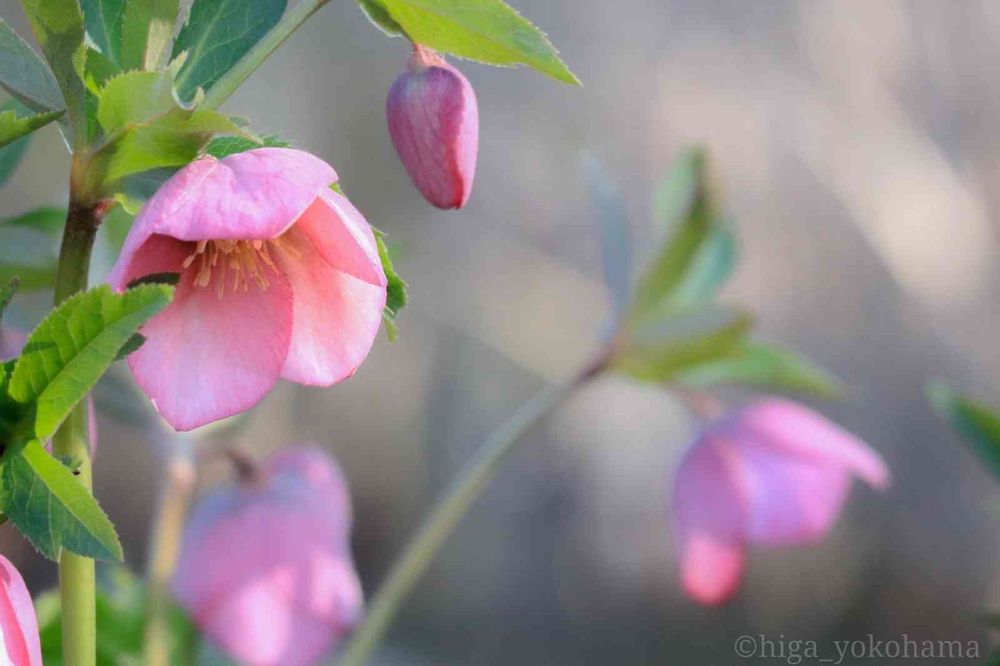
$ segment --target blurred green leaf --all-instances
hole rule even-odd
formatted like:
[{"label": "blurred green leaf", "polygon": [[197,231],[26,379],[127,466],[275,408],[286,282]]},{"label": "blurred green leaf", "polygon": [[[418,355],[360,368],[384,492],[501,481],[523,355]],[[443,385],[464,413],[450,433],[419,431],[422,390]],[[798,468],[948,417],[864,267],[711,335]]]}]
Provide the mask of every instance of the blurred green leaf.
[{"label": "blurred green leaf", "polygon": [[207,90],[248,52],[280,19],[287,5],[287,0],[256,0],[250,3],[243,0],[195,0],[187,22],[180,32],[174,45],[172,57],[176,58],[186,51],[187,57],[177,76],[177,87],[182,97],[187,100],[200,87]]},{"label": "blurred green leaf", "polygon": [[627,208],[617,187],[598,160],[591,156],[585,162],[584,166],[589,190],[598,212],[601,235],[601,246],[606,282],[612,295],[612,302],[615,322],[620,320],[630,301],[632,262],[632,249]]},{"label": "blurred green leaf", "polygon": [[359,6],[372,23],[387,35],[393,37],[404,34],[403,28],[392,19],[387,9],[376,0],[358,0]]},{"label": "blurred green leaf", "polygon": [[[14,174],[24,156],[30,141],[30,134],[1,148],[0,149],[0,186],[4,185]],[[16,99],[9,99],[0,106],[0,112],[23,110],[27,113],[31,113],[29,109]]]},{"label": "blurred green leaf", "polygon": [[0,322],[1,322],[6,309],[9,305],[15,294],[19,285],[19,280],[16,278],[12,278],[0,287]]},{"label": "blurred green leaf", "polygon": [[105,285],[69,298],[48,315],[31,335],[15,367],[9,388],[12,398],[24,404],[35,404],[33,430],[35,437],[44,441],[52,436],[78,402],[83,399],[114,361],[142,324],[169,305],[174,288],[164,285],[146,285],[117,294]]},{"label": "blurred green leaf", "polygon": [[123,556],[121,546],[113,526],[94,498],[64,465],[48,454],[36,439],[22,446],[8,446],[3,457],[1,494],[4,510],[10,520],[41,554],[52,560],[58,560],[63,548],[88,557],[105,560],[121,560]]},{"label": "blurred green leaf", "polygon": [[67,212],[65,208],[43,206],[19,215],[0,221],[0,226],[13,227],[20,227],[39,230],[51,235],[58,235],[64,228]]},{"label": "blurred green leaf", "polygon": [[106,216],[100,227],[99,234],[103,236],[113,256],[118,256],[123,246],[134,220],[134,216],[125,209],[124,206],[116,206]]},{"label": "blurred green leaf", "polygon": [[955,392],[944,384],[936,382],[928,386],[928,395],[937,414],[959,432],[963,439],[982,460],[996,477],[1000,480],[1000,414],[981,403],[976,402]]},{"label": "blurred green leaf", "polygon": [[0,84],[13,96],[32,109],[41,112],[65,109],[65,103],[58,84],[48,67],[35,53],[10,27],[4,20],[0,19]]},{"label": "blurred green leaf", "polygon": [[745,312],[714,306],[676,314],[670,317],[642,323],[629,330],[620,342],[620,347],[611,364],[613,369],[644,381],[659,382],[674,381],[683,372],[724,357],[744,342],[747,333],[752,325],[752,318]]},{"label": "blurred green leaf", "polygon": [[842,396],[843,388],[839,382],[820,367],[793,351],[759,343],[743,342],[717,358],[680,373],[677,378],[678,382],[694,388],[704,388],[722,385],[742,385],[770,391],[807,393],[824,398],[836,398]]},{"label": "blurred green leaf", "polygon": [[130,218],[138,214],[146,200],[152,197],[159,188],[177,171],[177,167],[165,167],[150,170],[126,176],[115,183],[115,200],[121,204],[121,208]]},{"label": "blurred green leaf", "polygon": [[54,281],[57,257],[56,248],[52,238],[41,230],[15,226],[5,228],[0,226],[0,282],[4,282],[13,277],[20,278],[22,290],[29,290],[50,288]]},{"label": "blurred green leaf", "polygon": [[678,159],[658,195],[657,213],[674,230],[638,281],[630,319],[636,322],[648,317],[661,317],[670,312],[688,308],[712,297],[730,275],[736,259],[736,244],[728,223],[719,216],[718,205],[714,200],[708,177],[705,152],[699,149],[691,149]]},{"label": "blurred green leaf", "polygon": [[[97,666],[131,666],[143,663],[143,654],[146,617],[146,593],[142,582],[122,566],[112,566],[109,575],[100,576],[96,600],[97,648]],[[35,606],[39,627],[43,660],[46,666],[60,666],[64,663],[62,657],[61,614],[58,590],[52,590],[35,597]],[[168,613],[171,651],[169,664],[194,665],[199,638],[196,628],[180,608],[172,604]]]},{"label": "blurred green leaf", "polygon": [[78,0],[22,0],[22,6],[62,93],[68,117],[79,122],[86,118],[86,93],[82,78],[85,62],[84,29],[83,16]]},{"label": "blurred green leaf", "polygon": [[561,82],[579,85],[579,81],[560,58],[545,34],[501,0],[368,0],[361,6],[370,17],[377,16],[377,26],[394,28],[393,24],[385,21],[386,14],[416,43],[447,53],[489,64],[507,66],[520,64],[527,65]]},{"label": "blurred green leaf", "polygon": [[395,321],[398,315],[407,304],[408,298],[407,284],[396,272],[387,246],[384,240],[385,233],[375,229],[375,236],[384,272],[387,278],[387,298],[383,316],[383,320],[386,326],[387,336],[391,342],[397,339],[398,333]]},{"label": "blurred green leaf", "polygon": [[249,138],[234,136],[217,137],[209,143],[204,152],[219,159],[235,154],[263,147],[288,147],[292,144],[273,134],[261,136],[259,142]]},{"label": "blurred green leaf", "polygon": [[63,115],[63,111],[54,111],[19,117],[13,109],[0,111],[0,148],[4,147],[19,139],[28,135]]},{"label": "blurred green leaf", "polygon": [[122,61],[122,30],[126,0],[81,0],[87,33],[104,58],[120,70]]},{"label": "blurred green leaf", "polygon": [[[127,0],[122,17],[121,48],[121,64],[123,70],[135,70],[139,69],[152,70],[158,69],[162,64],[173,34],[179,10],[179,0]],[[245,3],[249,5],[256,3]]]}]

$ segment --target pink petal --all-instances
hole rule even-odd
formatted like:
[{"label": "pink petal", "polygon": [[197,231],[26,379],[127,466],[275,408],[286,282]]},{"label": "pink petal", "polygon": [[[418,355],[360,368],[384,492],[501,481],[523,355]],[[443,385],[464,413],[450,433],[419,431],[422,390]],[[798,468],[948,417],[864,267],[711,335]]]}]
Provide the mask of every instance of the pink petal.
[{"label": "pink petal", "polygon": [[[292,323],[292,296],[290,284],[283,276],[269,274],[270,286],[263,290],[252,284],[247,291],[228,290],[220,299],[213,286],[196,288],[191,274],[185,274],[177,286],[174,301],[141,329],[147,339],[144,345],[127,359],[138,385],[149,395],[160,414],[177,430],[187,430],[245,411],[261,400],[278,380],[288,352]],[[176,252],[176,241],[159,237],[146,244],[143,253],[161,250],[165,253]]]},{"label": "pink petal", "polygon": [[389,132],[396,150],[415,185],[429,202],[440,208],[459,208],[465,205],[471,193],[477,157],[479,126],[477,102],[473,88],[461,72],[436,55],[428,60],[424,51],[418,49],[411,58],[408,69],[397,78],[390,90],[386,106]]},{"label": "pink petal", "polygon": [[7,328],[2,328],[0,331],[0,362],[11,360],[19,355],[27,340],[27,334],[17,329]]},{"label": "pink petal", "polygon": [[379,329],[386,298],[386,287],[365,282],[333,268],[323,257],[309,237],[295,225],[285,237],[300,255],[293,259],[281,256],[281,267],[291,283],[294,296],[294,320],[290,347],[281,375],[285,379],[307,385],[328,386],[353,375],[369,353]]},{"label": "pink petal", "polygon": [[310,239],[324,260],[332,267],[367,283],[383,287],[387,284],[374,235],[366,220],[347,198],[326,188],[316,200],[297,221],[295,227]]},{"label": "pink petal", "polygon": [[147,203],[136,219],[109,280],[116,289],[124,289],[128,281],[125,276],[136,272],[132,269],[133,258],[150,236],[158,234],[189,241],[208,240],[267,240],[277,238],[313,203],[319,193],[338,178],[332,167],[310,153],[284,148],[260,148],[216,160],[210,157],[199,159],[182,169],[163,185]]},{"label": "pink petal", "polygon": [[795,455],[804,456],[827,465],[838,465],[855,473],[876,489],[885,489],[890,483],[890,472],[881,457],[865,443],[837,425],[815,412],[788,400],[771,398],[754,404],[742,411],[734,428],[750,430],[756,434],[756,440]]},{"label": "pink petal", "polygon": [[0,643],[0,661],[11,666],[42,666],[39,632],[32,599],[20,574],[10,561],[0,554]]},{"label": "pink petal", "polygon": [[749,500],[750,509],[746,526],[746,537],[752,543],[771,546],[788,545],[805,545],[818,541],[828,533],[837,519],[847,498],[851,480],[850,473],[841,466],[787,453],[757,442],[749,435],[738,443],[741,466],[740,484]]},{"label": "pink petal", "polygon": [[745,564],[743,527],[747,514],[746,500],[733,475],[737,461],[725,443],[703,436],[697,440],[687,452],[676,474],[673,499],[675,530],[679,544],[682,585],[688,595],[703,604],[720,604],[730,599],[738,589]]}]

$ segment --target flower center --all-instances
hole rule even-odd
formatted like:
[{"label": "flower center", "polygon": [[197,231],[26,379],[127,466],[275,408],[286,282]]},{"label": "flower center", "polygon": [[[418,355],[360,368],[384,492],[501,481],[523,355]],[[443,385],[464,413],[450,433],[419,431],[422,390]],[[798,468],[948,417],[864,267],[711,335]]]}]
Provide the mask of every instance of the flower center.
[{"label": "flower center", "polygon": [[183,269],[191,268],[197,262],[193,281],[195,286],[204,288],[214,284],[218,297],[223,298],[228,281],[232,292],[247,291],[252,281],[263,291],[269,287],[268,273],[281,274],[272,256],[272,251],[276,250],[294,259],[301,255],[282,237],[271,240],[205,240],[197,242],[195,251],[184,260]]}]

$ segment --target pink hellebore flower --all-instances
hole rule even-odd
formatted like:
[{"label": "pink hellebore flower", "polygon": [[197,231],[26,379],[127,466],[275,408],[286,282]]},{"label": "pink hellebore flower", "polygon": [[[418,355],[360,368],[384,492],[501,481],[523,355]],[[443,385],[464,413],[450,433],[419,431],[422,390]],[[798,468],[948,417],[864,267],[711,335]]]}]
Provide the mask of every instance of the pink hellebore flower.
[{"label": "pink hellebore flower", "polygon": [[188,430],[246,410],[262,399],[281,378],[307,385],[329,386],[353,375],[370,350],[378,330],[386,297],[386,281],[371,228],[348,199],[329,188],[338,178],[331,166],[307,153],[286,148],[261,148],[218,159],[204,157],[183,168],[161,187],[138,215],[109,281],[119,292],[135,279],[158,273],[180,273],[174,302],[142,328],[148,341],[127,360],[139,386],[150,396],[161,415],[177,430]]},{"label": "pink hellebore flower", "polygon": [[20,574],[10,561],[0,554],[0,663],[11,666],[42,666],[42,662],[39,632],[32,599]]},{"label": "pink hellebore flower", "polygon": [[703,604],[717,604],[728,600],[737,591],[744,568],[746,548],[751,545],[772,546],[811,544],[827,535],[846,501],[852,477],[859,477],[878,490],[888,487],[891,475],[882,459],[863,442],[815,412],[787,400],[768,399],[756,403],[709,426],[687,451],[675,476],[673,509],[679,546],[682,583],[686,593]]},{"label": "pink hellebore flower", "polygon": [[202,500],[194,510],[186,530],[173,586],[174,595],[206,634],[240,663],[256,666],[304,666],[316,663],[360,618],[364,599],[350,555],[351,508],[347,488],[341,472],[328,455],[313,447],[294,447],[275,456],[261,470],[260,478],[244,480],[239,486],[219,489]]},{"label": "pink hellebore flower", "polygon": [[390,90],[386,106],[389,132],[396,150],[415,185],[430,203],[442,209],[461,208],[469,199],[474,179],[478,148],[479,126],[477,102],[472,86],[464,76],[435,52],[419,45],[414,45],[414,50],[408,61],[407,68],[396,80]]}]

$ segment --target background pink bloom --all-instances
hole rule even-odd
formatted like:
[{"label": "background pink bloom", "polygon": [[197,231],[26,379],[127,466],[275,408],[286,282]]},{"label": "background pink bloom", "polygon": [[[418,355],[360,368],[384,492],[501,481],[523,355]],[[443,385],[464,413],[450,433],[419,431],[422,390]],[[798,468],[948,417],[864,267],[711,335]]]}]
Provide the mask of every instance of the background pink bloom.
[{"label": "background pink bloom", "polygon": [[10,561],[0,554],[0,663],[11,666],[42,666],[39,632],[32,599],[20,574]]},{"label": "background pink bloom", "polygon": [[7,361],[19,355],[27,339],[27,334],[17,329],[12,329],[8,327],[0,328],[0,361]]},{"label": "background pink bloom", "polygon": [[688,595],[705,604],[723,603],[737,591],[743,570],[747,545],[769,546],[812,544],[828,533],[846,501],[852,477],[858,476],[877,489],[888,487],[890,474],[881,458],[863,442],[813,411],[786,400],[768,399],[750,406],[706,428],[685,455],[676,474],[673,502],[676,532],[679,542],[682,583]]},{"label": "background pink bloom", "polygon": [[469,200],[475,173],[479,135],[478,107],[474,90],[463,74],[434,52],[416,45],[406,70],[396,79],[389,92],[386,108],[389,132],[397,152],[415,185],[431,204],[443,209],[460,208]]},{"label": "background pink bloom", "polygon": [[217,159],[206,157],[187,166],[165,183],[139,214],[109,281],[121,291],[133,280],[154,273],[180,273],[174,302],[142,329],[148,341],[127,360],[139,386],[148,394],[161,414],[177,430],[187,430],[249,409],[268,393],[280,377],[303,384],[328,386],[352,375],[366,357],[377,334],[386,297],[386,282],[373,233],[361,213],[344,197],[328,188],[338,177],[329,165],[308,153],[284,148],[262,148]]},{"label": "background pink bloom", "polygon": [[330,457],[315,447],[299,446],[278,454],[263,467],[261,478],[213,492],[196,506],[186,531],[172,590],[204,633],[241,663],[253,666],[302,666],[315,663],[359,620],[363,605],[363,596],[350,554],[351,508],[346,484],[338,467]]}]

